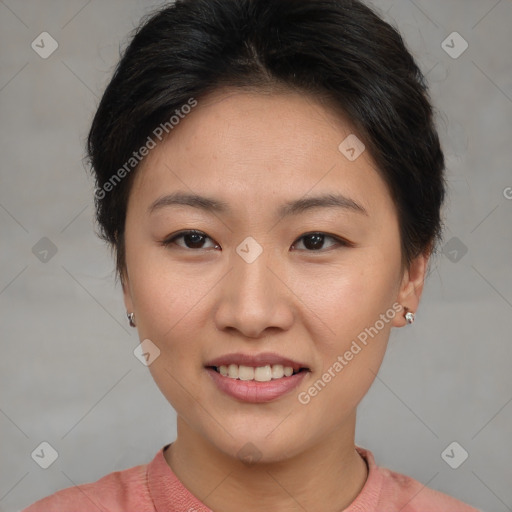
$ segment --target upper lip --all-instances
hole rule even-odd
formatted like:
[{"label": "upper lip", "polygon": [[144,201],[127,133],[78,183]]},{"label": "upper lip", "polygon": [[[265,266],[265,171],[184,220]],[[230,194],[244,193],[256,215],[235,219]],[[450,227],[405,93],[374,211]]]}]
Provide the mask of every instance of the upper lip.
[{"label": "upper lip", "polygon": [[242,365],[252,367],[260,367],[268,365],[277,365],[279,364],[285,367],[291,367],[295,371],[302,369],[309,369],[307,365],[305,364],[274,353],[262,353],[253,355],[238,353],[233,353],[231,354],[227,354],[208,361],[205,365],[207,367],[212,367],[227,366],[231,364]]}]

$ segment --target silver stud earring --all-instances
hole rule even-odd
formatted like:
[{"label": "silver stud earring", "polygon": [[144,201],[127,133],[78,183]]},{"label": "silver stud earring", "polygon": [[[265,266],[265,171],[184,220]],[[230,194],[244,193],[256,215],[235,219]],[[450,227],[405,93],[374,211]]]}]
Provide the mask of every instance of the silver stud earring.
[{"label": "silver stud earring", "polygon": [[133,312],[131,313],[127,313],[127,317],[129,321],[129,323],[131,327],[136,327],[136,325],[134,319],[134,314]]},{"label": "silver stud earring", "polygon": [[415,319],[415,314],[411,312],[407,312],[405,315],[405,319],[407,323],[409,325],[413,323]]}]

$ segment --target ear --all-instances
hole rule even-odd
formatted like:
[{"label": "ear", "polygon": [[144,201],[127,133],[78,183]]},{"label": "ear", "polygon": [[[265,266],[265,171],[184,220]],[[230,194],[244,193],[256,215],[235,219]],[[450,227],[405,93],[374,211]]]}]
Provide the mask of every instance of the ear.
[{"label": "ear", "polygon": [[123,292],[123,296],[125,307],[128,314],[134,312],[134,308],[133,303],[131,290],[130,286],[130,282],[126,270],[124,270],[121,275],[120,278],[121,283]]},{"label": "ear", "polygon": [[409,311],[413,313],[417,312],[424,285],[430,255],[430,251],[426,251],[416,257],[411,263],[408,269],[405,268],[396,301],[404,308],[401,313],[395,316],[392,323],[396,327],[401,327],[406,326],[405,313]]}]

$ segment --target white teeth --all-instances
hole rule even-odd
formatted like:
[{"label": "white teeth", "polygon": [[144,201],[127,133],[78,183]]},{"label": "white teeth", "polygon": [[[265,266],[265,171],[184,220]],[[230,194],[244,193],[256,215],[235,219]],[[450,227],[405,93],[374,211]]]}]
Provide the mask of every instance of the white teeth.
[{"label": "white teeth", "polygon": [[237,379],[239,375],[239,372],[238,365],[232,364],[230,364],[228,368],[228,377],[232,378]]},{"label": "white teeth", "polygon": [[240,365],[239,368],[238,374],[238,378],[245,381],[250,380],[254,380],[254,369],[255,368],[242,365]]},{"label": "white teeth", "polygon": [[291,376],[293,373],[293,368],[289,367],[284,367],[284,375],[287,377]]},{"label": "white teeth", "polygon": [[282,378],[284,375],[284,370],[283,365],[277,364],[278,365],[273,365],[271,370],[272,374],[272,378],[275,379]]},{"label": "white teeth", "polygon": [[226,377],[247,381],[254,380],[260,382],[267,382],[285,377],[290,377],[293,373],[293,368],[284,366],[279,364],[273,365],[267,365],[260,367],[251,367],[243,365],[230,364],[217,367],[217,371],[222,375]]},{"label": "white teeth", "polygon": [[267,365],[263,367],[257,367],[254,371],[254,379],[257,381],[262,382],[266,382],[271,381],[272,377],[272,373],[271,366]]}]

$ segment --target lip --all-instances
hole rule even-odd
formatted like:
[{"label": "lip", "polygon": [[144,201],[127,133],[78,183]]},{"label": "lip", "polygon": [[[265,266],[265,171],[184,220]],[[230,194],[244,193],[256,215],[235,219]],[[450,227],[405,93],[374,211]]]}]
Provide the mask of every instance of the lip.
[{"label": "lip", "polygon": [[[273,401],[287,394],[297,387],[311,370],[307,364],[270,352],[266,352],[252,355],[240,353],[227,354],[208,361],[204,366],[208,373],[219,390],[231,397],[243,402],[256,403],[261,403]],[[231,364],[242,365],[255,368],[270,365],[281,365],[285,367],[291,367],[296,373],[289,377],[284,377],[266,382],[246,381],[223,376],[211,367],[228,366]]]},{"label": "lip", "polygon": [[240,401],[252,403],[262,403],[276,400],[290,392],[300,384],[309,371],[301,371],[291,376],[273,380],[267,382],[249,381],[244,381],[223,376],[212,368],[205,368],[219,390],[232,397]]},{"label": "lip", "polygon": [[208,362],[203,366],[208,367],[218,367],[223,365],[227,366],[231,364],[242,365],[252,367],[259,367],[269,365],[275,365],[279,364],[285,366],[291,367],[295,372],[303,368],[309,370],[308,365],[304,363],[295,361],[275,353],[267,352],[253,355],[238,353],[227,354],[216,358]]}]

